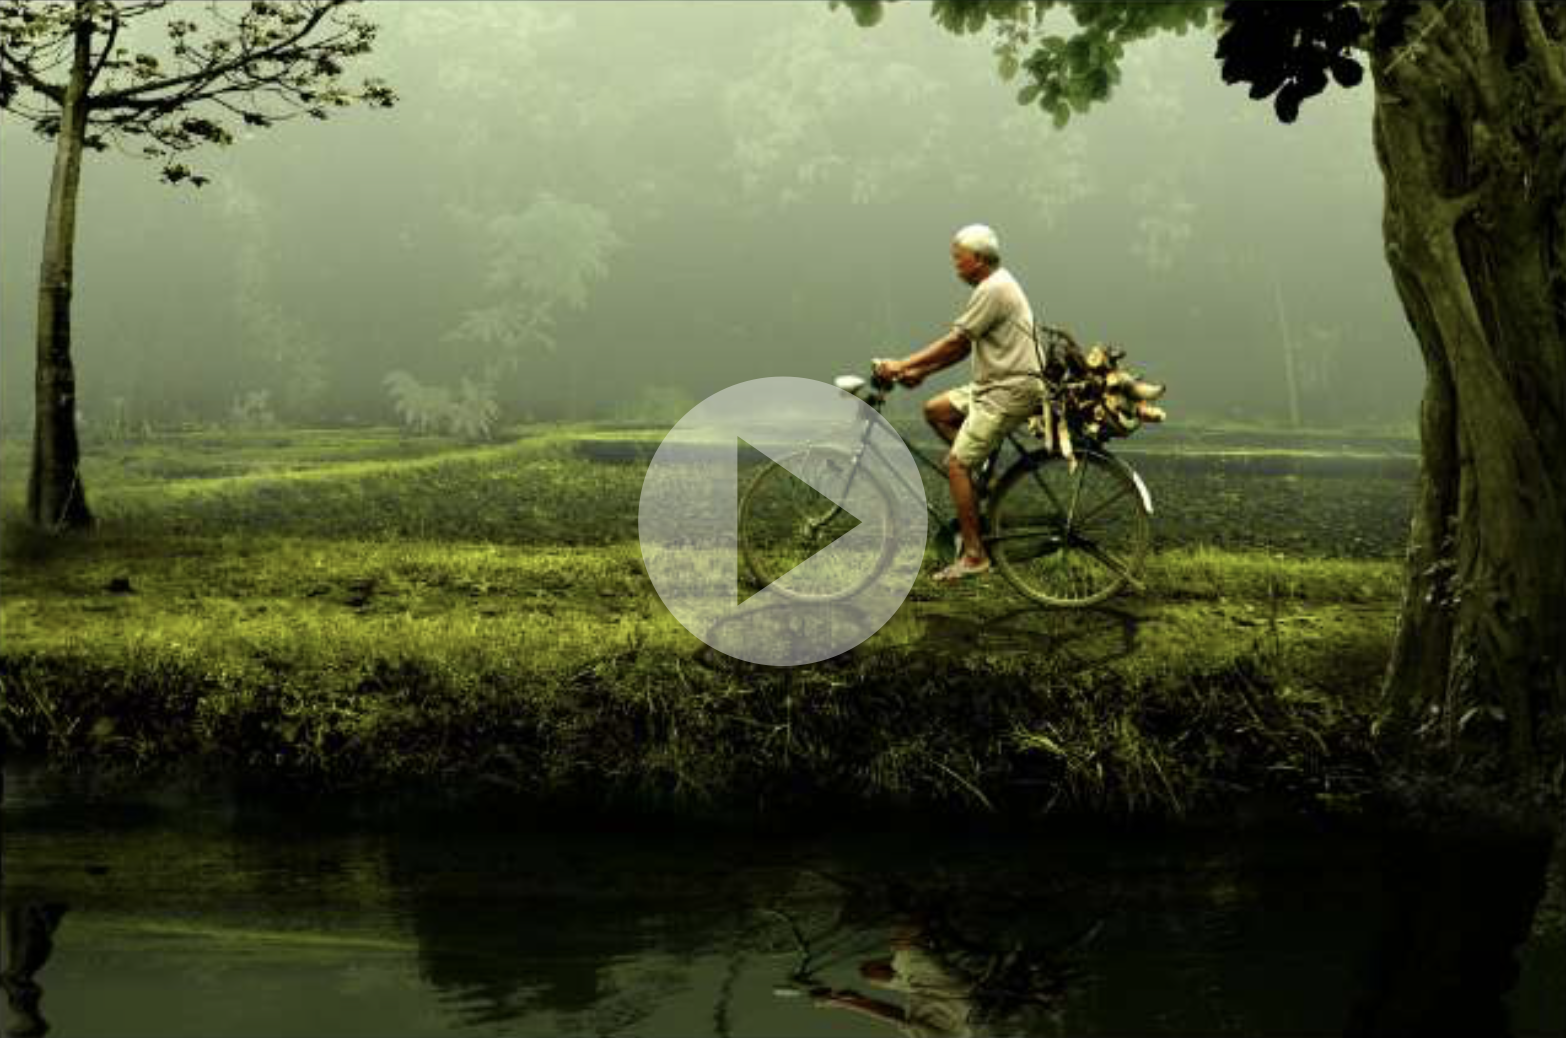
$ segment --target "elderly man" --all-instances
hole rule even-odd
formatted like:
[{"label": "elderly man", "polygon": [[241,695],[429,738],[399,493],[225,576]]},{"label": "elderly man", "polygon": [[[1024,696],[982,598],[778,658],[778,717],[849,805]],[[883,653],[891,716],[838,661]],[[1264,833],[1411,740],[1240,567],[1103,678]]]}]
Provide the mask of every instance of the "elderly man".
[{"label": "elderly man", "polygon": [[885,361],[877,368],[877,376],[915,387],[930,374],[949,367],[972,353],[972,383],[930,399],[923,408],[928,422],[951,447],[947,462],[950,487],[959,518],[963,549],[957,561],[934,576],[936,580],[953,581],[987,572],[991,566],[980,534],[975,477],[990,454],[1008,434],[1037,409],[1042,393],[1031,306],[1019,283],[1000,263],[998,239],[990,227],[974,224],[958,230],[951,244],[951,256],[958,278],[975,288],[948,334],[902,361]]}]

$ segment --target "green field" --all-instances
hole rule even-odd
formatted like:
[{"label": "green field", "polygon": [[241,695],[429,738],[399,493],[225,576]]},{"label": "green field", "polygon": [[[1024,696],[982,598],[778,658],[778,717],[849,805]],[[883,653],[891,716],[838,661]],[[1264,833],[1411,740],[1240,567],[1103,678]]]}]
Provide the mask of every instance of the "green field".
[{"label": "green field", "polygon": [[933,804],[963,812],[1193,813],[1260,801],[1340,807],[1356,803],[1374,784],[1374,692],[1395,619],[1412,457],[1385,444],[1208,442],[1151,435],[1124,450],[1148,479],[1158,507],[1146,590],[1086,611],[1040,611],[995,575],[952,589],[921,579],[895,618],[845,657],[790,671],[751,667],[712,653],[670,616],[647,580],[635,538],[642,474],[661,432],[597,425],[515,429],[498,443],[474,445],[371,429],[172,433],[88,446],[82,471],[100,527],[59,543],[41,539],[19,524],[27,444],[0,442],[1,722],[10,750],[135,779],[180,772],[258,787],[319,792],[398,792],[704,811]]}]

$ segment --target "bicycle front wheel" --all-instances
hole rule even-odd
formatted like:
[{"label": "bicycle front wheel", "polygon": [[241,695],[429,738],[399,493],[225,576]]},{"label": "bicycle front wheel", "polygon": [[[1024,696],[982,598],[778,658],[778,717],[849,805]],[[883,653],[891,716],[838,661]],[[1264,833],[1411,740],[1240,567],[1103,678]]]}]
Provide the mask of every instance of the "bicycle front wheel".
[{"label": "bicycle front wheel", "polygon": [[[767,465],[750,481],[739,503],[738,530],[740,554],[752,585],[758,589],[771,584],[862,523],[876,523],[881,535],[861,541],[858,549],[841,548],[832,554],[829,570],[817,573],[806,587],[777,584],[778,592],[803,601],[833,601],[856,595],[884,572],[898,547],[890,533],[894,516],[891,497],[879,481],[849,453],[833,448],[811,448]],[[835,502],[847,499],[852,488],[858,518]],[[825,489],[819,493],[810,483]]]},{"label": "bicycle front wheel", "polygon": [[1110,456],[1090,449],[1078,451],[1076,471],[1060,456],[1039,452],[1026,455],[1012,466],[997,488],[991,512],[990,554],[1001,572],[1021,594],[1046,605],[1078,608],[1104,601],[1129,584],[1136,584],[1149,541],[1150,513],[1141,488],[1127,465]]}]

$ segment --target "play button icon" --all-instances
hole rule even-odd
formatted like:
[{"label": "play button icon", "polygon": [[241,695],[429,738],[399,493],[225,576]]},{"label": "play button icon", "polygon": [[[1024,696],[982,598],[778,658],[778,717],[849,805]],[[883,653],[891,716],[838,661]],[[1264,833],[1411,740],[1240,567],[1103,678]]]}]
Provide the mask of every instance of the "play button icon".
[{"label": "play button icon", "polygon": [[923,486],[915,461],[894,429],[863,401],[833,386],[802,378],[774,377],[745,382],[712,395],[688,413],[661,442],[644,479],[639,512],[639,541],[649,576],[662,601],[681,624],[712,647],[752,663],[780,666],[805,664],[838,655],[865,640],[893,616],[911,588],[923,559],[927,521]]},{"label": "play button icon", "polygon": [[[742,480],[739,513],[741,559],[749,570],[751,584],[765,587],[861,524],[860,518],[779,462],[766,467],[747,483]],[[739,441],[739,458],[766,454],[748,445],[741,437]],[[815,529],[800,529],[800,517],[824,517]],[[803,456],[793,461],[796,468],[808,463]],[[741,587],[741,601],[750,591]]]}]

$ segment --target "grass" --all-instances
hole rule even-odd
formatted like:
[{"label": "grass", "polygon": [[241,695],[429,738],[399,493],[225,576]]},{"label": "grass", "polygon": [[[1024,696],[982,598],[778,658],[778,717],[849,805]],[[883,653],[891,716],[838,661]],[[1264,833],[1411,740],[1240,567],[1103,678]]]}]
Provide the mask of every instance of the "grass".
[{"label": "grass", "polygon": [[[333,793],[441,790],[445,795],[664,807],[681,811],[810,809],[824,804],[947,808],[955,812],[1176,814],[1226,810],[1253,796],[1334,807],[1359,801],[1374,784],[1373,692],[1390,640],[1401,574],[1391,558],[1218,549],[1197,540],[1167,543],[1149,559],[1146,592],[1078,613],[1030,609],[997,577],[954,589],[920,581],[895,618],[845,657],[793,670],[748,667],[709,651],[669,615],[645,576],[634,534],[643,455],[591,460],[594,442],[657,442],[649,431],[552,427],[493,446],[402,444],[396,433],[277,432],[237,438],[230,452],[210,433],[90,453],[85,477],[102,524],[91,536],[39,541],[16,522],[17,483],[1,487],[0,724],[10,749],[141,776],[183,770],[270,787]],[[18,473],[14,443],[0,444],[0,472]]]}]

